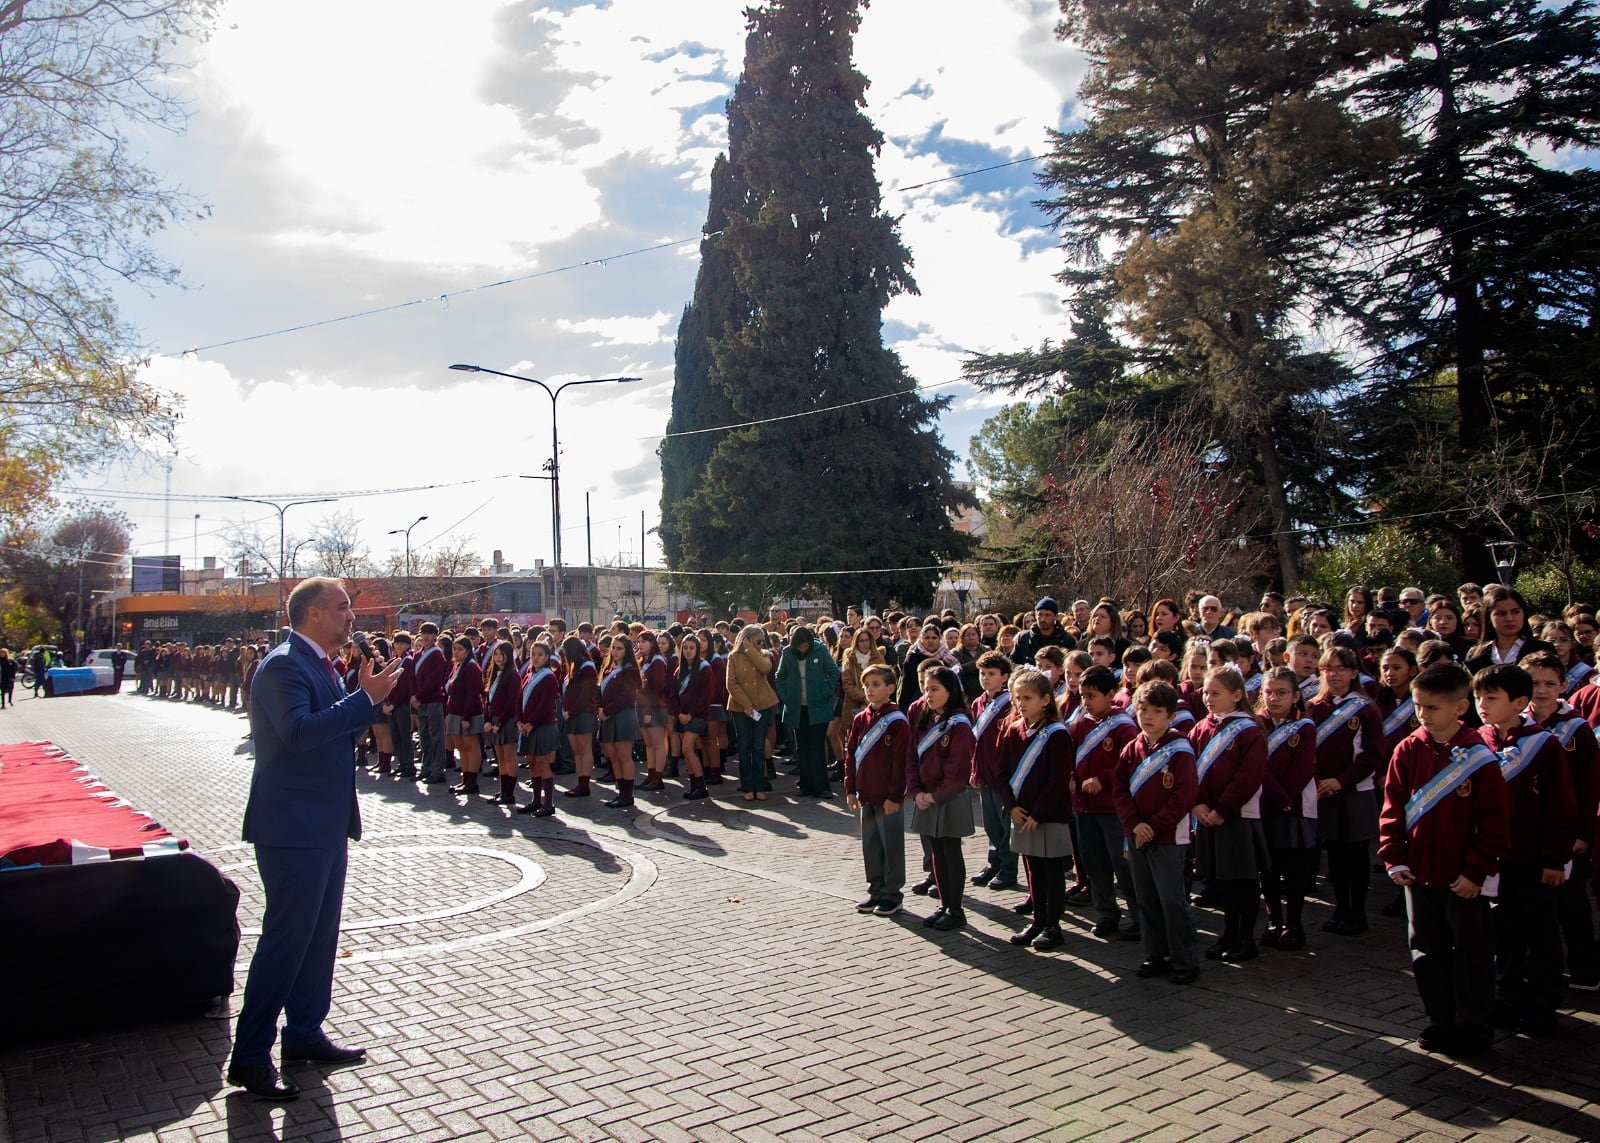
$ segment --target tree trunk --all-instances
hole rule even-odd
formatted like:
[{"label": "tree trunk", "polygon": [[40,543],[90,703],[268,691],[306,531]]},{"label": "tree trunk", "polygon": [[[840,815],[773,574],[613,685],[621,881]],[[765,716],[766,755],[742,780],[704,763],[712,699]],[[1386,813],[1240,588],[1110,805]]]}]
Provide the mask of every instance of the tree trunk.
[{"label": "tree trunk", "polygon": [[1284,487],[1274,439],[1269,426],[1265,423],[1258,429],[1257,442],[1261,460],[1263,483],[1270,505],[1279,570],[1280,589],[1289,593],[1297,585],[1299,576],[1297,547],[1292,530],[1287,496]]}]

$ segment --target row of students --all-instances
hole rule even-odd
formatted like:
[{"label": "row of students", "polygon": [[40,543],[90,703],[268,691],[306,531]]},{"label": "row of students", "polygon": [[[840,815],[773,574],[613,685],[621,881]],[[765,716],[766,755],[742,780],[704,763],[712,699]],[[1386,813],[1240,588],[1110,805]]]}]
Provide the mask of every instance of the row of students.
[{"label": "row of students", "polygon": [[[987,656],[973,737],[972,781],[985,805],[1003,806],[1012,819],[1008,837],[990,828],[990,864],[1004,870],[1008,854],[1023,853],[1033,891],[1033,923],[1014,939],[1047,949],[1060,944],[1062,860],[1076,853],[1089,873],[1103,937],[1115,931],[1118,913],[1109,885],[1115,879],[1136,915],[1147,955],[1139,974],[1190,980],[1197,969],[1181,858],[1159,848],[1184,846],[1192,822],[1199,870],[1222,899],[1223,931],[1207,954],[1228,962],[1256,956],[1253,934],[1261,893],[1267,898],[1266,942],[1287,949],[1304,944],[1302,912],[1322,845],[1329,850],[1337,906],[1326,931],[1352,935],[1363,930],[1371,844],[1379,830],[1374,772],[1388,770],[1391,822],[1396,783],[1410,780],[1387,764],[1391,741],[1400,730],[1359,687],[1360,663],[1347,647],[1329,646],[1320,665],[1321,686],[1305,707],[1294,670],[1275,667],[1262,680],[1260,722],[1247,711],[1244,680],[1232,666],[1211,667],[1203,686],[1207,715],[1185,736],[1171,726],[1182,702],[1171,682],[1153,678],[1134,693],[1137,734],[1110,701],[1111,671],[1090,666],[1078,680],[1076,730],[1060,723],[1053,680],[1040,671],[1015,672],[1003,703],[998,682],[1010,665],[1000,656]],[[1531,659],[1531,671],[1495,666],[1480,674],[1477,686],[1490,747],[1514,758],[1516,742],[1538,732],[1573,746],[1556,751],[1544,743],[1544,795],[1533,770],[1525,787],[1540,809],[1524,809],[1528,827],[1505,848],[1514,869],[1532,845],[1546,847],[1539,885],[1553,894],[1513,891],[1501,906],[1499,984],[1503,1005],[1526,1032],[1543,1030],[1553,1017],[1552,980],[1560,991],[1560,943],[1550,940],[1564,901],[1576,900],[1577,929],[1592,950],[1593,921],[1582,882],[1576,888],[1548,863],[1585,850],[1574,825],[1584,813],[1592,834],[1596,810],[1563,792],[1574,765],[1562,754],[1575,749],[1592,798],[1594,737],[1579,715],[1557,697],[1564,674],[1557,659]],[[902,846],[895,830],[903,766],[919,766],[937,735],[916,738],[944,708],[910,720],[894,706],[886,670],[851,727],[850,804],[862,812],[862,842],[873,895],[860,908],[886,916],[898,912]],[[1429,738],[1447,744],[1470,729],[1435,719],[1441,676],[1457,690],[1467,674],[1454,664],[1440,663],[1417,676],[1391,669],[1385,683],[1403,723],[1421,725],[1399,739],[1413,753]],[[1532,696],[1536,676],[1543,696],[1533,716],[1556,721],[1561,734],[1526,729],[1520,710]],[[1425,1041],[1470,1051],[1475,1040],[1434,1033]],[[1101,822],[1107,789],[1122,837]],[[934,861],[942,891],[954,876],[946,859]],[[1079,827],[1076,846],[1066,826],[1073,798]],[[1432,984],[1425,967],[1418,978],[1427,1001]],[[1146,788],[1159,769],[1160,788]],[[1413,693],[1398,697],[1402,680]]]}]

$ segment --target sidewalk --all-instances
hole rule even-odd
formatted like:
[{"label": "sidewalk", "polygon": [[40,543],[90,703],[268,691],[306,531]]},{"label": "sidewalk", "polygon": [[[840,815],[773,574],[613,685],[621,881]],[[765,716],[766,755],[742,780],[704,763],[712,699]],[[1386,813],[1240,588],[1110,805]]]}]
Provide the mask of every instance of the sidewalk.
[{"label": "sidewalk", "polygon": [[[1600,1005],[1591,993],[1552,1040],[1503,1039],[1484,1061],[1457,1065],[1414,1047],[1422,1021],[1407,967],[1402,922],[1379,917],[1363,939],[1316,933],[1327,907],[1311,908],[1312,948],[1236,966],[1207,965],[1196,987],[1133,979],[1139,946],[1090,937],[1086,913],[1072,910],[1068,945],[1048,955],[1009,946],[1016,892],[971,891],[967,932],[937,935],[919,923],[932,907],[915,896],[897,921],[857,916],[851,907],[863,894],[853,822],[841,803],[797,803],[788,778],[767,803],[749,806],[726,784],[706,803],[646,794],[633,817],[558,797],[558,817],[537,821],[427,787],[360,778],[366,839],[353,847],[344,939],[330,1026],[336,1039],[370,1049],[363,1067],[291,1069],[301,1100],[277,1109],[231,1093],[221,1080],[232,1031],[225,1021],[196,1019],[52,1041],[0,1054],[1,1142],[145,1140],[335,1140],[1202,1139],[1429,1141],[1600,1139]],[[250,852],[237,838],[252,763],[239,717],[129,694],[33,701],[0,712],[0,742],[49,737],[221,867],[241,886],[241,988],[261,903]],[[967,863],[981,866],[982,846],[973,839]]]}]

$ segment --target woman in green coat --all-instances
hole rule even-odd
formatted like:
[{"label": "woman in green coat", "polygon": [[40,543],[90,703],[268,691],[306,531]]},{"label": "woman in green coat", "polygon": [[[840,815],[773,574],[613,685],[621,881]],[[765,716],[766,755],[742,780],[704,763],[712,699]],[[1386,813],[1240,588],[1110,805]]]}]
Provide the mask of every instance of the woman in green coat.
[{"label": "woman in green coat", "polygon": [[788,646],[784,648],[774,680],[775,689],[782,708],[781,720],[796,730],[799,791],[800,796],[827,798],[832,796],[825,755],[826,734],[840,680],[840,668],[808,627],[800,626],[792,635]]}]

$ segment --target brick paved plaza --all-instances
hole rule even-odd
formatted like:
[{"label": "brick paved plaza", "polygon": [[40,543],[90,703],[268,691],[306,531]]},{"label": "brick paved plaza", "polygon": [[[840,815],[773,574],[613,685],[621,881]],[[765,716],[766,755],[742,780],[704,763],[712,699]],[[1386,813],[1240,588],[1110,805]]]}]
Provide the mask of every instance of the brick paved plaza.
[{"label": "brick paved plaza", "polygon": [[[972,891],[967,932],[938,935],[919,923],[932,906],[917,897],[897,921],[857,916],[851,905],[863,895],[852,819],[841,802],[797,804],[787,777],[768,802],[751,808],[726,784],[709,803],[646,794],[632,816],[558,798],[560,816],[541,822],[403,783],[359,779],[367,838],[352,849],[345,936],[329,1029],[338,1041],[369,1047],[369,1062],[351,1069],[290,1068],[301,1100],[274,1109],[223,1085],[231,1025],[207,1017],[38,1042],[0,1054],[0,1140],[434,1140],[1099,1139],[1425,1140],[1600,1139],[1600,1008],[1589,995],[1554,1040],[1503,1038],[1483,1061],[1458,1065],[1415,1048],[1421,1017],[1406,965],[1402,921],[1376,917],[1372,933],[1354,940],[1317,934],[1327,906],[1311,908],[1312,948],[1233,967],[1208,963],[1197,987],[1133,979],[1139,946],[1091,938],[1085,913],[1073,910],[1068,946],[1048,955],[1009,946],[1016,892]],[[241,987],[261,903],[250,852],[237,841],[251,761],[237,715],[127,695],[23,702],[0,714],[0,741],[51,738],[228,872],[241,888]]]}]

